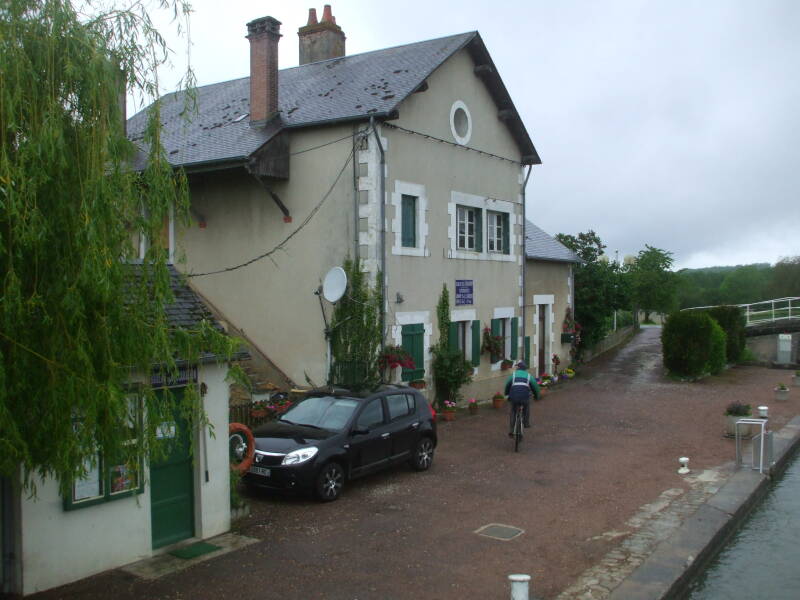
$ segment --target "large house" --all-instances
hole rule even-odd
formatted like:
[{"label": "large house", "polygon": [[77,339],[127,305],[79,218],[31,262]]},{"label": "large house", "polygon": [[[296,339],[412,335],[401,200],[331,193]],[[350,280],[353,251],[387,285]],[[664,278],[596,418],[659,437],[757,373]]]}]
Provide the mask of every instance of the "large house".
[{"label": "large house", "polygon": [[[327,7],[320,21],[312,8],[307,25],[299,29],[299,67],[277,70],[281,23],[268,16],[246,24],[250,50],[250,76],[198,88],[196,115],[187,121],[185,96],[179,93],[162,98],[163,141],[170,163],[186,172],[190,183],[192,226],[169,225],[170,250],[185,253],[184,268],[194,289],[264,357],[297,384],[326,382],[331,367],[322,308],[329,317],[332,306],[315,294],[328,270],[356,257],[373,276],[381,272],[385,295],[385,343],[402,345],[413,353],[416,369],[403,371],[402,379],[430,379],[430,347],[437,342],[436,304],[443,284],[447,284],[457,341],[476,371],[469,394],[488,394],[499,386],[500,362],[481,352],[482,331],[487,328],[504,338],[506,358],[522,356],[524,187],[530,167],[541,160],[479,33],[471,32],[350,56],[345,54],[345,35]],[[129,136],[140,144],[146,116],[144,111],[128,121]]]}]

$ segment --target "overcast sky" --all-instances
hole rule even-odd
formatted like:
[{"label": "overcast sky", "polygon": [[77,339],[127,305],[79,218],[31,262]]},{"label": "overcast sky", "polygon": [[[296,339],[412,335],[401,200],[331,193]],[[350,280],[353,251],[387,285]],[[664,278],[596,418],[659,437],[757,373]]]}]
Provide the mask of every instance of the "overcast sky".
[{"label": "overcast sky", "polygon": [[[478,29],[543,160],[534,170],[527,189],[529,218],[550,234],[594,230],[605,242],[609,256],[635,254],[647,244],[673,252],[676,268],[768,262],[800,253],[800,1],[792,0],[606,0],[457,1],[453,0],[333,0],[333,13],[346,35],[348,55]],[[281,21],[280,68],[298,65],[297,29],[305,24],[312,5],[321,17],[323,5],[293,0],[193,0],[191,60],[199,86],[249,75],[245,22],[268,14]],[[185,42],[164,29],[175,52],[174,69],[160,72],[162,88],[171,92],[184,68]]]}]

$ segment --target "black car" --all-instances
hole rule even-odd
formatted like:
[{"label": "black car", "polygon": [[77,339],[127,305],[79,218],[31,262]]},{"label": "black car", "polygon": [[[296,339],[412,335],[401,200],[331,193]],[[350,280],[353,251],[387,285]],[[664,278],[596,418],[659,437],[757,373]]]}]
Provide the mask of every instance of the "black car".
[{"label": "black car", "polygon": [[255,458],[244,478],[245,483],[271,489],[313,491],[321,501],[332,501],[338,498],[346,481],[374,472],[395,464],[407,462],[417,471],[427,470],[431,465],[437,441],[436,425],[429,403],[419,391],[405,386],[383,386],[380,390],[363,397],[343,391],[329,392],[314,392],[296,404],[279,418],[254,430],[255,444]]}]

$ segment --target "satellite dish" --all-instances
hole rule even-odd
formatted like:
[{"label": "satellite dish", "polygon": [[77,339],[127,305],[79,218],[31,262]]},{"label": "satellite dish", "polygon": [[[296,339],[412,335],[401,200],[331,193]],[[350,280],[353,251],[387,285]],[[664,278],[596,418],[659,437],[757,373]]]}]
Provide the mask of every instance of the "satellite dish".
[{"label": "satellite dish", "polygon": [[344,270],[340,267],[333,267],[326,275],[323,281],[322,291],[325,299],[332,303],[337,302],[345,293],[347,285],[347,276]]}]

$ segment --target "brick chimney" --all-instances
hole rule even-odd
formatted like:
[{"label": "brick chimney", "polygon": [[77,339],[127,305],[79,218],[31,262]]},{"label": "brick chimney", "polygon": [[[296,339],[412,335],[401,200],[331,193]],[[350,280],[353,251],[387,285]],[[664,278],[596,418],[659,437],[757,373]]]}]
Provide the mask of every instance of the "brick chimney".
[{"label": "brick chimney", "polygon": [[278,110],[278,44],[280,36],[280,22],[271,17],[264,17],[247,23],[248,35],[246,36],[250,43],[250,124],[257,126],[265,124]]},{"label": "brick chimney", "polygon": [[325,5],[322,18],[318,23],[316,9],[309,9],[309,16],[307,25],[298,29],[299,45],[299,64],[302,65],[323,60],[345,56],[345,36],[342,30],[336,23],[335,17],[333,17],[330,5]]}]

